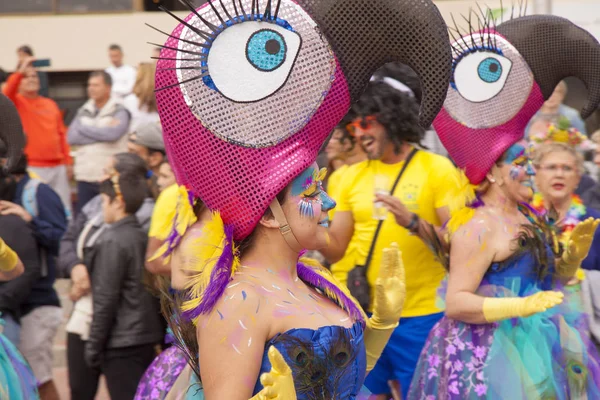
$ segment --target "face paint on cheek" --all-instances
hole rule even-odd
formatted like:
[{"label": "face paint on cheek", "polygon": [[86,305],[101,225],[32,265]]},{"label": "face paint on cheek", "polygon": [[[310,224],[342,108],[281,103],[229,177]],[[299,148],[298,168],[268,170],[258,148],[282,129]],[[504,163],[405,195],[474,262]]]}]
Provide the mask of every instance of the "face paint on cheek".
[{"label": "face paint on cheek", "polygon": [[298,206],[300,214],[303,217],[311,219],[315,216],[314,204],[316,201],[312,199],[304,198],[299,201]]},{"label": "face paint on cheek", "polygon": [[521,172],[521,168],[517,166],[511,166],[510,173],[509,172],[511,180],[516,180],[518,179]]}]

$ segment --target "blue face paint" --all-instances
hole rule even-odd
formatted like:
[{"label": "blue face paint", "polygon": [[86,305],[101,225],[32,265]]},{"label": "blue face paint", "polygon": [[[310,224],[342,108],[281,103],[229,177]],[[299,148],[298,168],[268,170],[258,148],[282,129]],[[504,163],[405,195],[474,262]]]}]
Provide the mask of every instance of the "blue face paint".
[{"label": "blue face paint", "polygon": [[[317,170],[315,167],[310,167],[293,180],[291,187],[291,194],[295,197],[299,197],[298,205],[301,216],[309,218],[314,218],[316,214],[333,209],[336,205],[335,201],[323,190],[322,181],[326,175],[326,169]],[[321,210],[316,211],[315,208],[319,206]]]},{"label": "blue face paint", "polygon": [[522,157],[526,157],[526,150],[524,146],[520,143],[514,143],[506,152],[506,157],[504,162],[507,164],[513,164],[518,158]]}]

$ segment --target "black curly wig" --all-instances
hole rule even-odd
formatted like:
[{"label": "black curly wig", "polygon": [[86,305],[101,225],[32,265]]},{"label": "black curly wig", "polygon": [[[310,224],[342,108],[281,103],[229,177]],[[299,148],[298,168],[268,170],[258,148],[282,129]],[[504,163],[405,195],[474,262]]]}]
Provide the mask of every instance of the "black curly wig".
[{"label": "black curly wig", "polygon": [[395,89],[385,83],[376,81],[370,83],[367,88],[358,101],[352,106],[351,111],[348,117],[355,119],[374,115],[379,123],[385,127],[388,138],[394,143],[396,153],[400,153],[400,148],[403,143],[407,143],[420,144],[425,132],[419,123],[419,106],[413,96]]}]

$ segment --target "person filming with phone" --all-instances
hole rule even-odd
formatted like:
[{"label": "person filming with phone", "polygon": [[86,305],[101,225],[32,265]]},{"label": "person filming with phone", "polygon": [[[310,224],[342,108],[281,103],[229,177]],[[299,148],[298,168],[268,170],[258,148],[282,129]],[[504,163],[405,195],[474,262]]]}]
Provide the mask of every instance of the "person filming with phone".
[{"label": "person filming with phone", "polygon": [[57,104],[52,100],[40,95],[40,81],[36,69],[31,65],[36,59],[32,56],[26,56],[20,61],[18,70],[9,77],[3,89],[3,93],[14,103],[19,113],[27,139],[25,150],[27,157],[30,171],[36,174],[58,194],[69,216],[72,208],[69,180],[72,175],[72,160],[69,146],[67,142],[67,129],[64,124],[62,114]]}]

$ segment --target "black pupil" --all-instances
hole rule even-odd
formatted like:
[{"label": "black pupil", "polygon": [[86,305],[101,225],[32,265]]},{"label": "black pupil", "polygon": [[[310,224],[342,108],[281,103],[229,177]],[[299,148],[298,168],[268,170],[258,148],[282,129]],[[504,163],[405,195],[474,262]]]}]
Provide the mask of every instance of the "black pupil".
[{"label": "black pupil", "polygon": [[492,63],[491,65],[490,63],[489,70],[490,72],[495,73],[498,71],[498,64],[494,63]]},{"label": "black pupil", "polygon": [[279,42],[275,39],[271,39],[266,42],[265,47],[266,50],[268,54],[274,55],[278,53],[279,53],[281,47]]}]

